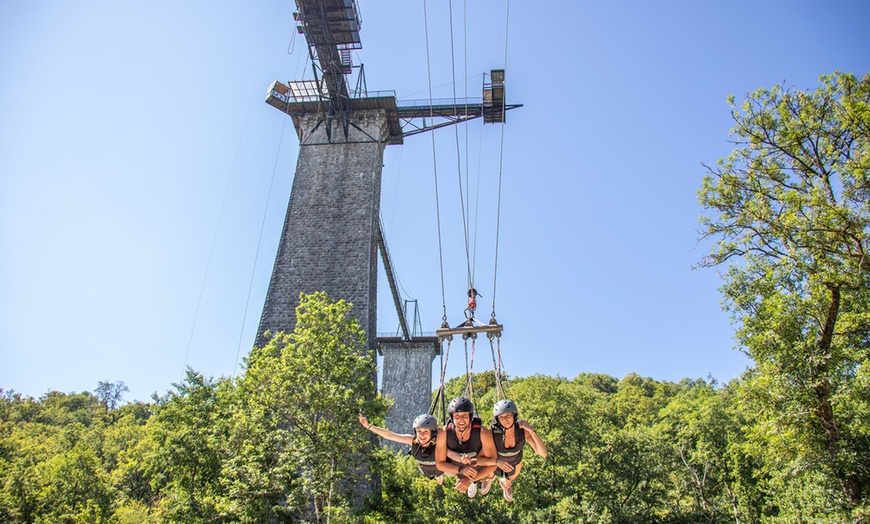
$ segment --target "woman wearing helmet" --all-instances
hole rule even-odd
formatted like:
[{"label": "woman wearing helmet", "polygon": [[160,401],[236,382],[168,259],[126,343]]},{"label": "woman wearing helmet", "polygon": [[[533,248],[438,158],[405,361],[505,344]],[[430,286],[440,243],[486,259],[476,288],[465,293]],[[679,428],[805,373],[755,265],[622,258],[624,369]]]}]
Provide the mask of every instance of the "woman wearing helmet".
[{"label": "woman wearing helmet", "polygon": [[[496,451],[490,430],[481,424],[479,417],[475,416],[473,403],[464,396],[452,400],[448,406],[449,423],[439,431],[436,441],[436,466],[445,474],[457,476],[456,489],[467,494],[470,499],[478,492],[476,481],[492,477],[496,467]],[[454,454],[459,454],[458,460]]]},{"label": "woman wearing helmet", "polygon": [[[519,474],[522,466],[522,456],[525,443],[529,444],[535,452],[542,457],[546,457],[547,451],[543,442],[527,421],[518,419],[518,411],[515,403],[507,398],[496,403],[493,409],[492,430],[493,439],[497,452],[496,469],[495,473],[501,476],[499,482],[502,487],[504,498],[509,502],[513,500],[513,489],[512,484]],[[483,484],[489,485],[493,479],[487,479]]]},{"label": "woman wearing helmet", "polygon": [[[443,473],[436,468],[435,455],[435,439],[438,428],[438,422],[432,415],[422,414],[416,417],[412,425],[415,434],[398,434],[386,429],[371,425],[365,416],[359,414],[359,421],[363,427],[385,439],[410,446],[408,452],[417,462],[423,475],[430,479],[436,479],[439,485],[443,483]],[[455,454],[458,459],[459,454]]]}]

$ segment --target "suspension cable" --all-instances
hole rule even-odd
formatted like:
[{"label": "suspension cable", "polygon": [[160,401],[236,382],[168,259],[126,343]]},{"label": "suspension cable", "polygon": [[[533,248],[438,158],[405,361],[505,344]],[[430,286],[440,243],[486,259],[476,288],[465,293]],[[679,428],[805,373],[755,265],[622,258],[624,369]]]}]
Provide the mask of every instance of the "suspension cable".
[{"label": "suspension cable", "polygon": [[[429,414],[433,414],[438,401],[439,397],[443,397],[445,386],[445,378],[451,342],[452,340],[452,336],[447,337],[447,347],[444,354],[442,356],[442,363],[440,373],[440,378],[439,387],[428,411]],[[446,423],[446,413],[442,420]]]},{"label": "suspension cable", "polygon": [[[494,337],[488,334],[493,361],[493,365],[495,373],[496,393],[496,402],[506,397],[504,387],[501,379],[503,374],[506,375],[501,357],[500,346],[500,337]],[[493,338],[497,338],[495,344],[493,342]]]},{"label": "suspension cable", "polygon": [[[189,355],[207,280],[223,218],[227,203],[231,185],[234,178],[243,140],[245,135],[255,96],[252,91],[234,156],[222,201],[218,219],[211,245],[202,284],[201,285],[187,346],[182,366],[181,383],[185,376]],[[239,351],[238,348],[233,370],[233,379],[238,363]],[[261,60],[257,73],[262,69],[263,61]],[[241,331],[244,332],[244,316]],[[241,332],[240,334],[239,349],[241,346]],[[282,138],[284,132],[282,128]]]},{"label": "suspension cable", "polygon": [[[434,133],[430,133],[431,137],[435,193],[436,213],[439,255],[439,261],[442,301],[442,324],[447,327],[446,299],[444,278],[443,257],[440,214],[440,206],[438,186],[436,149],[435,137]],[[428,84],[430,119],[434,119],[433,96],[432,89],[431,66],[428,28],[427,1],[423,0],[424,14],[424,29],[426,48],[427,74]]]},{"label": "suspension cable", "polygon": [[[466,372],[466,387],[464,396],[473,402],[473,366],[475,347],[476,334],[471,334],[471,335],[463,337],[465,342]],[[471,350],[470,357],[469,359],[468,346],[468,339],[471,338]]]},{"label": "suspension cable", "polygon": [[240,147],[238,147],[225,191],[209,254],[205,271],[199,294],[186,350],[183,362],[180,382],[184,382],[188,359],[200,309],[206,283],[213,257],[219,231],[226,206],[229,191],[235,170],[235,165]]},{"label": "suspension cable", "polygon": [[[503,169],[504,133],[505,102],[503,99],[502,104],[501,132],[500,136],[499,155],[498,189],[497,204],[495,251],[495,257],[493,277],[492,305],[491,320],[494,321],[496,317],[495,308],[497,280],[498,259],[500,228],[500,221]],[[509,24],[509,0],[506,3],[505,40],[504,63],[505,71],[507,68],[507,59]]]},{"label": "suspension cable", "polygon": [[[473,226],[472,243],[473,248],[471,256],[471,276],[469,287],[473,287],[476,271],[477,240],[480,190],[479,192],[480,172],[478,168],[476,183],[477,185],[475,192],[475,213]],[[463,0],[463,27],[464,57],[463,55],[464,77],[463,81],[464,89],[464,104],[465,114],[468,114],[469,97],[468,92],[468,50],[467,21],[468,17],[467,12],[467,1]],[[470,179],[470,168],[469,163],[470,157],[469,134],[469,121],[465,120],[462,124],[465,135],[465,161],[466,183],[467,184],[466,193],[469,197],[469,209],[470,207],[470,188],[467,186]],[[484,126],[480,126],[482,131]]]},{"label": "suspension cable", "polygon": [[288,118],[284,118],[279,142],[273,166],[272,174],[263,214],[256,252],[250,278],[248,291],[245,303],[242,326],[239,336],[236,358],[233,370],[233,380],[235,378],[238,367],[242,343],[243,336],[251,294],[262,242],[267,216],[269,202],[270,202],[280,156]]},{"label": "suspension cable", "polygon": [[[465,245],[467,277],[469,289],[473,284],[473,277],[471,269],[471,261],[469,240],[468,209],[468,200],[467,195],[463,194],[462,181],[462,158],[459,137],[459,130],[458,126],[454,126],[454,130],[457,164],[457,170],[460,204]],[[449,19],[452,81],[453,103],[455,107],[457,102],[456,87],[455,57],[454,42],[453,15],[452,0],[449,0],[448,4],[449,10]]]}]

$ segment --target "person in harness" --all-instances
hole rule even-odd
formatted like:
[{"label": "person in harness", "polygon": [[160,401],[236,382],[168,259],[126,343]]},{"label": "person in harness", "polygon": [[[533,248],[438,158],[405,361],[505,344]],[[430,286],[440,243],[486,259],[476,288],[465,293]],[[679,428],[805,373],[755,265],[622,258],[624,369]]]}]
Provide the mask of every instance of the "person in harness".
[{"label": "person in harness", "polygon": [[[435,479],[440,486],[443,482],[443,473],[437,469],[435,459],[435,445],[438,428],[438,423],[434,416],[427,414],[422,414],[416,417],[412,425],[414,434],[397,434],[387,429],[378,427],[369,423],[366,417],[360,414],[359,421],[362,426],[373,433],[387,440],[410,446],[408,452],[417,462],[422,474],[430,479]],[[460,454],[454,453],[454,458],[460,460]]]},{"label": "person in harness", "polygon": [[473,286],[468,289],[468,305],[465,311],[466,319],[473,319],[475,312],[477,308],[477,304],[476,297],[481,296]]},{"label": "person in harness", "polygon": [[476,481],[492,477],[496,467],[496,450],[490,430],[482,425],[480,418],[474,415],[474,407],[472,401],[464,397],[459,397],[452,400],[448,406],[449,422],[437,433],[435,457],[438,470],[457,477],[456,489],[467,494],[472,499],[478,491]]},{"label": "person in harness", "polygon": [[[502,488],[504,498],[509,502],[513,501],[513,488],[512,484],[519,474],[522,467],[523,449],[526,443],[530,445],[533,451],[541,457],[546,457],[547,449],[543,442],[528,422],[518,418],[518,410],[516,405],[512,400],[504,399],[496,403],[493,409],[492,430],[492,436],[497,453],[495,474],[500,476],[499,481]],[[487,479],[491,483],[493,479]]]}]

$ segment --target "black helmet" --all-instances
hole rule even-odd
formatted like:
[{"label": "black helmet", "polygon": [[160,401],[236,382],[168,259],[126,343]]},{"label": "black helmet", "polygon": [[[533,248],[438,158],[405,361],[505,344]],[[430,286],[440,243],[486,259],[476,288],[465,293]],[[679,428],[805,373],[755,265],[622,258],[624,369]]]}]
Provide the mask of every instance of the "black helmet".
[{"label": "black helmet", "polygon": [[493,410],[493,417],[497,417],[502,414],[509,413],[514,413],[516,417],[518,410],[516,404],[511,400],[507,399],[503,399],[495,404]]},{"label": "black helmet", "polygon": [[413,428],[416,429],[420,428],[429,429],[433,431],[437,430],[438,426],[438,423],[435,417],[429,414],[421,414],[415,418],[413,424]]},{"label": "black helmet", "polygon": [[450,402],[448,406],[448,414],[461,413],[463,412],[468,413],[474,413],[474,407],[472,401],[467,398],[463,397],[457,397]]}]

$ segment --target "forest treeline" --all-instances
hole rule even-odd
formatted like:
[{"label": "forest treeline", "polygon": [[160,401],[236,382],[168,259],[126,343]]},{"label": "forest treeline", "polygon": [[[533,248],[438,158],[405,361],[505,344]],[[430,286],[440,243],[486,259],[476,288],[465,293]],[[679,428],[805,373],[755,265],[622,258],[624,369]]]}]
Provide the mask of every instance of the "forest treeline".
[{"label": "forest treeline", "polygon": [[[248,389],[270,386],[209,379],[190,370],[184,382],[151,403],[136,402],[111,408],[99,394],[51,392],[35,400],[6,391],[0,398],[0,521],[8,523],[107,522],[119,523],[208,522],[292,522],[315,519],[311,510],[317,482],[335,475],[334,489],[359,463],[332,463],[334,448],[371,455],[373,470],[362,475],[381,479],[360,502],[336,494],[325,511],[333,522],[641,522],[680,523],[713,522],[854,522],[866,517],[867,502],[851,509],[826,465],[799,456],[806,443],[796,434],[779,434],[766,424],[747,378],[720,385],[710,379],[687,379],[675,384],[631,374],[621,379],[599,374],[581,374],[573,378],[537,376],[508,380],[508,392],[551,450],[546,460],[530,453],[515,489],[516,500],[508,504],[496,493],[473,499],[420,476],[415,461],[398,450],[370,448],[365,430],[354,420],[355,410],[347,411],[344,421],[322,421],[323,435],[285,436],[260,418],[265,410],[293,412],[298,406],[252,405]],[[492,371],[475,375],[475,391],[485,392],[476,399],[482,413],[491,408],[496,387]],[[870,436],[870,416],[855,420],[852,431]],[[460,394],[465,387],[464,378],[447,383],[448,396]],[[309,473],[298,470],[301,460],[319,462]],[[768,441],[791,440],[790,446],[777,446],[776,457]],[[334,440],[318,450],[318,437]],[[288,443],[286,438],[301,438],[304,442]]]},{"label": "forest treeline", "polygon": [[[381,447],[358,422],[360,412],[381,425],[389,403],[375,394],[376,363],[350,305],[318,293],[301,296],[294,333],[278,333],[246,358],[244,373],[233,379],[206,377],[192,370],[168,392],[147,402],[123,403],[123,383],[101,382],[94,393],[49,393],[37,399],[0,389],[0,523],[276,523],[280,522],[385,523],[527,522],[600,523],[870,523],[870,152],[870,77],[838,73],[822,77],[819,89],[808,93],[779,86],[750,93],[739,106],[732,102],[734,152],[708,169],[700,190],[702,239],[713,244],[709,255],[698,265],[721,270],[723,302],[735,325],[735,343],[753,362],[742,376],[723,385],[710,378],[689,378],[676,383],[631,374],[621,378],[600,375],[505,377],[506,392],[548,446],[546,459],[528,452],[510,504],[494,493],[473,499],[421,476],[413,460],[394,447]],[[474,400],[485,423],[495,400],[495,374],[474,375]],[[465,391],[465,376],[445,384],[447,399]]]}]

